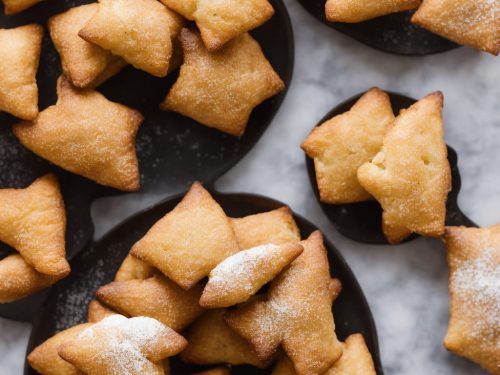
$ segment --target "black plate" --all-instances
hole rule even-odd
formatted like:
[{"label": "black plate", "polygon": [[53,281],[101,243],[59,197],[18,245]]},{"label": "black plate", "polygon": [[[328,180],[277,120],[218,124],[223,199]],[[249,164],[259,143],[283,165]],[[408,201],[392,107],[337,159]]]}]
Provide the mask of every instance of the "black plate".
[{"label": "black plate", "polygon": [[[374,201],[337,205],[325,204],[320,201],[314,165],[314,160],[305,155],[309,178],[318,202],[329,219],[339,232],[349,238],[359,242],[373,244],[388,244],[382,230],[382,209],[379,203]],[[447,203],[446,224],[450,226],[478,226],[463,214],[458,205],[458,196],[461,186],[461,180],[458,168],[458,159],[456,151],[448,146],[448,158],[450,163],[452,176],[452,191],[449,193]],[[349,99],[332,109],[316,126],[320,125],[335,116],[347,112],[363,94],[359,94]],[[417,101],[416,100],[400,94],[388,92],[395,115],[402,109],[407,108]],[[408,238],[405,242],[418,237],[414,235]]]},{"label": "black plate", "polygon": [[443,52],[457,48],[458,45],[450,41],[440,37],[422,28],[412,24],[410,21],[413,11],[397,13],[358,23],[334,23],[326,20],[325,9],[326,0],[298,0],[301,4],[310,14],[323,23],[371,47],[384,52],[401,55],[414,56],[419,56]]},{"label": "black plate", "polygon": [[[168,200],[129,219],[114,229],[100,241],[90,246],[89,250],[79,254],[72,262],[72,272],[70,276],[57,284],[52,288],[37,321],[34,326],[27,349],[27,353],[57,332],[76,324],[86,321],[87,306],[98,287],[112,281],[119,266],[133,244],[144,235],[149,228],[176,205],[182,197],[178,196]],[[362,333],[373,356],[378,375],[383,374],[379,353],[377,335],[371,312],[361,289],[351,270],[339,252],[329,241],[325,239],[332,275],[340,279],[344,289],[334,305],[334,311],[337,335],[342,340],[352,333]],[[214,198],[218,201],[229,216],[239,217],[275,209],[285,205],[280,202],[261,196],[246,194],[224,194],[214,193]],[[317,229],[313,224],[298,215],[294,216],[304,238]],[[203,368],[195,366],[188,366],[177,360],[173,360],[173,374],[188,374]],[[232,374],[269,374],[270,370],[262,371],[246,366],[238,366]],[[24,374],[36,374],[26,362]]]},{"label": "black plate", "polygon": [[[97,89],[109,99],[140,110],[146,116],[137,138],[137,148],[141,174],[141,192],[154,193],[175,193],[185,190],[195,179],[211,183],[237,163],[256,143],[270,124],[285,96],[285,91],[265,102],[253,111],[245,135],[239,139],[198,124],[193,120],[171,112],[159,111],[158,106],[178,76],[176,72],[163,79],[156,78],[129,66]],[[100,197],[121,194],[117,190],[106,188],[86,179],[67,172],[40,158],[23,147],[12,133],[10,125],[20,121],[5,113],[0,113],[0,188],[27,186],[36,178],[50,171],[56,174],[60,180],[67,211],[68,227],[66,239],[68,258],[72,257],[89,241],[93,233],[93,226],[90,216],[90,207],[93,201]],[[288,13],[281,0],[271,0],[276,12],[270,21],[252,32],[261,45],[266,56],[289,88],[293,69],[294,53],[293,33]],[[56,102],[55,83],[61,71],[58,56],[45,29],[40,66],[37,77],[41,110]],[[0,28],[9,28],[35,22],[45,25],[48,18],[75,6],[85,4],[89,0],[47,0],[22,13],[12,16],[3,16],[3,6],[0,5]],[[41,302],[44,292],[10,304],[0,305],[0,316],[13,319],[25,319],[26,311],[33,309],[34,301]],[[7,247],[0,245],[0,259],[13,251]]]}]

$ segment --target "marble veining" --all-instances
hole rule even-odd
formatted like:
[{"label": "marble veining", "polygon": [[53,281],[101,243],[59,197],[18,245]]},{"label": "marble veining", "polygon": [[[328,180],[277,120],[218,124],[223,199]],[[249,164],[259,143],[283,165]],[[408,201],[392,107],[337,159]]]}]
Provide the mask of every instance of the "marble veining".
[{"label": "marble veining", "polygon": [[[397,247],[363,245],[343,238],[327,220],[314,198],[308,179],[300,144],[317,121],[340,101],[374,86],[419,98],[435,90],[443,90],[445,97],[444,117],[447,143],[458,151],[463,184],[459,200],[463,212],[480,225],[500,223],[500,59],[466,48],[427,57],[400,57],[379,52],[356,42],[316,21],[294,0],[285,0],[292,18],[296,42],[296,64],[293,81],[288,96],[268,131],[246,158],[217,182],[217,189],[226,192],[248,192],[266,195],[288,203],[293,209],[319,226],[346,258],[359,280],[371,307],[377,325],[383,362],[386,374],[423,375],[479,375],[485,373],[478,366],[446,352],[441,343],[446,331],[448,318],[447,270],[443,245],[437,240],[421,238]],[[30,325],[0,319],[0,375],[21,375]],[[152,204],[165,196],[146,196],[137,194],[101,200],[93,206],[93,215],[99,236],[134,211]]]}]

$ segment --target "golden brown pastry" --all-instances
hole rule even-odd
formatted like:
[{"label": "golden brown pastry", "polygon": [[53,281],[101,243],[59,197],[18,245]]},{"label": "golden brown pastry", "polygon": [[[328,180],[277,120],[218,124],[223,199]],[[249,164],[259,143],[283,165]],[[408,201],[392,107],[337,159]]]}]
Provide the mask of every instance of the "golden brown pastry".
[{"label": "golden brown pastry", "polygon": [[35,268],[40,273],[60,279],[70,273],[70,268],[65,256],[65,244],[66,216],[64,204],[57,179],[54,175],[48,174],[36,180],[28,187],[24,189],[0,189],[0,240],[18,251],[26,262]]},{"label": "golden brown pastry", "polygon": [[326,16],[328,21],[335,22],[355,23],[364,21],[386,15],[413,9],[417,8],[420,4],[422,0],[379,0],[375,1],[353,0],[327,0],[326,5]]},{"label": "golden brown pastry", "polygon": [[23,122],[14,126],[13,131],[23,145],[38,155],[65,169],[93,180],[97,183],[126,191],[137,191],[141,185],[135,146],[135,138],[143,117],[139,112],[108,100],[98,92],[89,89],[81,90],[74,88],[63,75],[58,81],[57,89],[58,99],[56,104],[46,109],[32,122]]},{"label": "golden brown pastry", "polygon": [[200,284],[187,291],[183,289],[171,281],[162,276],[157,275],[145,280],[139,280],[117,281],[110,283],[98,289],[96,293],[98,300],[115,310],[128,316],[147,316],[157,320],[176,331],[181,331],[202,314],[203,310],[198,303],[203,288]]},{"label": "golden brown pastry", "polygon": [[[339,360],[334,363],[332,367],[325,372],[324,375],[376,375],[376,373],[372,357],[361,334],[351,334],[342,345],[343,347],[343,353]],[[271,375],[295,375],[297,374],[291,361],[287,356],[283,355],[279,357]]]},{"label": "golden brown pastry", "polygon": [[216,368],[201,372],[192,375],[230,375],[230,371],[228,368],[224,367],[219,367],[217,368]]},{"label": "golden brown pastry", "polygon": [[205,286],[203,292],[199,301],[200,305],[206,308],[218,308],[229,307],[241,303],[246,302],[250,297],[258,292],[260,288],[275,278],[281,271],[298,257],[303,252],[303,248],[299,243],[282,245],[268,244],[241,251],[225,259],[210,272],[208,282]]},{"label": "golden brown pastry", "polygon": [[196,182],[177,206],[154,225],[143,238],[134,245],[131,252],[133,256],[145,261],[158,269],[169,278],[185,289],[191,288],[199,281],[208,275],[212,269],[223,260],[240,250],[231,223],[220,206],[203,187],[200,183]]},{"label": "golden brown pastry", "polygon": [[219,49],[229,41],[261,25],[270,19],[274,13],[274,9],[268,0],[224,0],[220,1],[206,0],[198,0],[196,10],[193,16],[196,23],[199,29],[204,43],[209,51],[214,51]]},{"label": "golden brown pastry", "polygon": [[155,268],[143,261],[142,261],[130,254],[124,259],[124,260],[117,272],[115,276],[115,281],[125,281],[139,279],[147,279],[153,276],[159,272]]},{"label": "golden brown pastry", "polygon": [[243,135],[251,113],[254,108],[265,100],[275,95],[284,89],[284,84],[265,57],[258,43],[250,35],[245,34],[232,41],[215,53],[210,53],[203,44],[199,33],[184,28],[179,36],[184,53],[184,62],[181,67],[179,77],[160,107],[161,109],[175,111],[193,119],[202,124],[236,136]]},{"label": "golden brown pastry", "polygon": [[449,39],[457,43],[470,46],[496,55],[500,52],[500,3],[496,0],[423,0],[422,4],[412,18],[412,22],[429,30],[434,33]]},{"label": "golden brown pastry", "polygon": [[331,279],[326,251],[321,233],[317,230],[307,240],[300,242],[305,250],[290,266],[273,281],[266,300],[248,303],[237,309],[226,312],[226,320],[231,328],[251,343],[260,359],[267,360],[273,355],[281,344],[285,352],[291,359],[299,374],[322,374],[342,355],[342,344],[337,340],[332,310],[332,302],[338,291],[336,282]]},{"label": "golden brown pastry", "polygon": [[86,324],[82,324],[72,327],[60,332],[35,348],[28,356],[27,359],[30,366],[42,375],[82,375],[84,374],[71,364],[62,359],[58,354],[58,348],[67,341],[72,339],[86,329],[92,326],[92,324],[88,323]]},{"label": "golden brown pastry", "polygon": [[119,313],[115,311],[96,300],[92,300],[88,306],[87,317],[87,321],[91,323],[96,323],[100,321],[109,316],[114,315]]},{"label": "golden brown pastry", "polygon": [[282,207],[278,209],[262,213],[251,215],[241,218],[232,218],[231,221],[239,244],[241,249],[246,249],[270,243],[277,244],[281,244],[299,242],[301,238],[300,233],[291,211],[288,207]]},{"label": "golden brown pastry", "polygon": [[8,303],[28,296],[48,287],[56,282],[58,278],[52,276],[48,276],[36,271],[33,267],[26,262],[20,254],[12,254],[0,260],[0,303]]},{"label": "golden brown pastry", "polygon": [[438,237],[444,233],[447,195],[451,188],[451,176],[450,167],[447,157],[447,148],[443,138],[444,132],[442,120],[443,95],[438,92],[429,95],[400,113],[392,130],[384,137],[383,148],[372,160],[359,168],[358,179],[361,185],[380,202],[383,209],[383,231],[390,243],[398,243],[414,232],[424,236]]},{"label": "golden brown pastry", "polygon": [[36,118],[38,111],[38,89],[36,79],[41,49],[41,45],[43,34],[43,29],[40,25],[34,24],[10,29],[0,29],[0,111],[5,111],[15,116],[26,120],[30,120]]},{"label": "golden brown pastry", "polygon": [[487,228],[447,227],[444,239],[448,255],[448,263],[450,271],[449,287],[450,297],[450,319],[447,334],[443,343],[447,349],[459,355],[467,358],[477,363],[494,375],[500,375],[500,224]]},{"label": "golden brown pastry", "polygon": [[197,0],[161,0],[161,2],[169,8],[173,10],[181,15],[185,18],[189,20],[194,20],[193,16],[197,6]]},{"label": "golden brown pastry", "polygon": [[5,15],[13,15],[17,13],[21,12],[29,8],[42,1],[44,0],[2,0],[2,1],[4,5],[4,11]]},{"label": "golden brown pastry", "polygon": [[64,74],[73,85],[80,88],[95,87],[119,72],[127,63],[121,58],[113,55],[108,51],[79,37],[78,33],[89,20],[95,15],[99,8],[98,3],[93,3],[72,8],[61,14],[54,16],[49,19],[48,25],[52,41],[61,58],[62,67]]},{"label": "golden brown pastry", "polygon": [[158,77],[163,77],[167,75],[172,54],[172,38],[183,23],[181,18],[156,0],[100,0],[98,11],[80,31],[78,35],[87,41],[110,51],[115,55],[119,56],[135,67]]},{"label": "golden brown pastry", "polygon": [[207,0],[161,0],[165,5],[182,15],[187,19],[195,21],[201,33],[201,36],[205,45],[209,51],[214,51],[219,49],[229,41],[263,24],[273,16],[274,10],[268,0],[223,0],[219,1]]},{"label": "golden brown pastry", "polygon": [[301,146],[308,156],[314,160],[317,184],[321,202],[331,204],[344,204],[369,200],[372,196],[358,183],[357,171],[360,166],[369,161],[379,152],[383,142],[384,135],[393,127],[395,118],[392,109],[389,97],[386,93],[377,88],[373,88],[363,95],[353,106],[350,111],[334,117],[313,130]]},{"label": "golden brown pastry", "polygon": [[225,309],[216,309],[207,311],[199,318],[195,322],[188,330],[186,337],[188,341],[188,346],[180,355],[182,360],[188,363],[203,365],[214,365],[224,363],[235,365],[247,364],[261,368],[265,368],[268,363],[260,360],[247,342],[229,327],[224,320]]},{"label": "golden brown pastry", "polygon": [[120,369],[120,373],[133,375],[150,374],[164,375],[162,360],[177,354],[184,349],[187,344],[186,340],[174,331],[152,318],[140,317],[128,319],[120,315],[113,315],[87,328],[71,339],[67,340],[58,348],[58,352],[61,357],[85,373],[104,375],[116,374],[116,369]]}]

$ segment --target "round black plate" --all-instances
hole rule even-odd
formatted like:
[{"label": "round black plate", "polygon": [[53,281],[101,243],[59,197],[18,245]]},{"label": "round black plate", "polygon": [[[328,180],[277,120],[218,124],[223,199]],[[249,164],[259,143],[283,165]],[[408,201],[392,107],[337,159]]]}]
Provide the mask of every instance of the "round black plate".
[{"label": "round black plate", "polygon": [[410,21],[413,11],[402,12],[381,17],[371,20],[353,24],[343,23],[334,23],[326,20],[325,9],[326,0],[298,0],[305,9],[313,16],[323,23],[371,47],[384,52],[401,55],[416,56],[425,55],[448,51],[460,46],[450,41],[440,37],[422,28],[412,24]]},{"label": "round black plate", "polygon": [[[313,159],[309,158],[306,154],[306,162],[309,178],[318,202],[321,206],[324,212],[339,232],[349,238],[359,242],[373,244],[388,244],[388,243],[382,231],[382,208],[378,202],[372,201],[349,204],[337,205],[325,204],[320,202]],[[458,196],[461,186],[461,180],[458,168],[458,160],[457,153],[452,148],[448,146],[448,158],[450,163],[452,175],[452,191],[449,193],[447,203],[446,224],[452,226],[458,225],[473,226],[477,226],[461,212],[458,206]],[[347,112],[363,94],[359,94],[349,99],[332,109],[316,126],[318,126],[335,116]],[[417,101],[404,95],[388,92],[395,115],[402,109],[407,108]],[[405,241],[418,237],[414,235]]]},{"label": "round black plate", "polygon": [[[178,196],[170,199],[129,219],[114,229],[100,241],[91,245],[88,250],[79,254],[72,262],[72,272],[70,276],[57,284],[52,288],[37,321],[34,326],[27,349],[27,353],[57,332],[76,324],[86,321],[87,306],[100,286],[112,281],[119,266],[135,242],[142,237],[155,222],[175,207],[182,197]],[[352,333],[362,333],[373,356],[378,375],[383,374],[379,353],[377,335],[371,312],[361,289],[351,270],[339,252],[329,241],[325,239],[332,275],[340,279],[343,287],[342,293],[334,305],[334,311],[337,335],[342,340]],[[229,216],[239,217],[275,209],[285,205],[281,202],[260,196],[247,194],[224,194],[214,193],[214,198],[218,201]],[[175,359],[172,362],[174,374],[188,374],[203,369],[200,367],[187,365]],[[304,238],[317,229],[313,224],[298,215],[294,216]],[[247,366],[237,366],[231,374],[269,374],[270,370],[261,371]],[[26,362],[24,374],[36,374]]]},{"label": "round black plate", "polygon": [[[145,117],[137,138],[137,149],[141,174],[141,193],[175,193],[185,190],[195,179],[211,183],[237,163],[256,143],[270,124],[285,96],[285,91],[258,106],[252,113],[245,135],[239,139],[201,125],[190,119],[172,112],[159,111],[158,106],[177,78],[176,72],[163,79],[156,78],[130,66],[98,88],[109,100],[121,103],[141,111]],[[68,257],[75,255],[92,238],[93,226],[90,216],[90,204],[99,197],[121,194],[116,190],[100,186],[89,180],[67,172],[40,158],[23,147],[12,133],[10,125],[20,121],[5,113],[0,113],[0,188],[25,187],[35,179],[50,171],[56,174],[60,181],[67,212],[68,226],[66,239]],[[276,12],[269,22],[251,32],[261,45],[265,55],[289,88],[292,75],[294,58],[294,44],[292,27],[286,8],[281,0],[270,0]],[[55,84],[61,72],[59,59],[46,29],[37,79],[39,88],[40,111],[56,102]],[[3,7],[0,1],[0,28],[10,28],[35,22],[46,25],[47,19],[72,7],[88,3],[90,0],[47,0],[22,13],[12,16],[3,16]],[[0,316],[18,320],[32,304],[31,300],[43,300],[43,293],[6,305],[0,305]],[[0,244],[0,259],[13,251],[7,247]]]}]

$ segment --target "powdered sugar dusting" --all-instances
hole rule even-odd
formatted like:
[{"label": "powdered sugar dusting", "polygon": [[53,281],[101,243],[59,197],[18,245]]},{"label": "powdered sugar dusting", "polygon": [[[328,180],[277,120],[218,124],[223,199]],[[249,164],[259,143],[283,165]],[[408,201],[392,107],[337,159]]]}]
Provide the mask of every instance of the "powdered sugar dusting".
[{"label": "powdered sugar dusting", "polygon": [[234,288],[234,282],[238,283],[238,286],[242,288],[246,291],[251,291],[253,287],[251,283],[251,276],[269,257],[270,252],[279,248],[279,246],[274,244],[267,244],[252,248],[247,250],[241,251],[221,262],[210,274],[210,283],[217,287],[217,289],[228,290]]},{"label": "powdered sugar dusting", "polygon": [[103,347],[104,351],[100,352],[96,360],[108,363],[112,362],[114,366],[114,373],[119,374],[127,375],[149,373],[154,366],[143,354],[142,350],[149,345],[152,345],[155,338],[166,329],[161,323],[154,319],[146,317],[139,317],[128,319],[120,315],[113,315],[102,320],[102,321],[83,331],[77,337],[77,339],[95,339],[99,341],[99,345]]},{"label": "powdered sugar dusting", "polygon": [[[451,288],[465,304],[465,308],[472,313],[475,311],[479,311],[469,334],[476,338],[483,338],[487,340],[495,339],[495,337],[499,337],[500,325],[500,265],[494,256],[494,249],[486,248],[482,256],[470,262],[466,262],[459,267],[453,274],[451,280]],[[500,349],[500,339],[496,338],[496,346]]]}]

